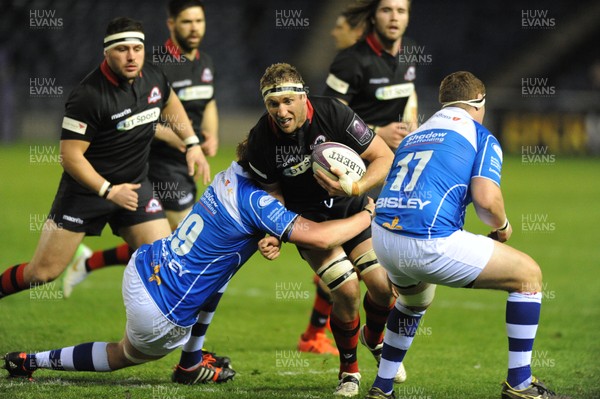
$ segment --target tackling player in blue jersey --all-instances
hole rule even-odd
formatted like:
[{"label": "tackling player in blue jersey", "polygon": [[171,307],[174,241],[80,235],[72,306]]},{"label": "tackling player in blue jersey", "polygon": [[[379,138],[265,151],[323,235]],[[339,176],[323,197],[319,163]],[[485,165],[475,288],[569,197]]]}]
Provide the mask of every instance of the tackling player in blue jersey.
[{"label": "tackling player in blue jersey", "polygon": [[[445,77],[440,86],[439,98],[443,108],[401,142],[382,191],[377,201],[376,214],[373,224],[373,244],[377,257],[400,294],[388,319],[381,361],[376,379],[366,398],[394,398],[393,378],[413,340],[421,318],[434,298],[436,284],[454,287],[498,289],[509,292],[506,310],[506,320],[509,346],[507,378],[502,387],[502,398],[566,398],[553,393],[531,374],[531,354],[540,314],[542,278],[539,266],[527,255],[502,243],[510,238],[512,229],[505,212],[500,184],[502,161],[502,150],[497,140],[482,124],[485,111],[485,88],[482,82],[469,72],[457,72]],[[494,229],[492,233],[497,240],[463,231],[466,206],[472,202],[480,220]]]},{"label": "tackling player in blue jersey", "polygon": [[[349,218],[316,223],[288,210],[277,200],[258,187],[241,166],[245,162],[239,161],[217,175],[188,215],[171,235],[148,245],[142,245],[133,255],[125,271],[123,283],[123,295],[127,317],[126,334],[120,342],[94,342],[38,353],[12,352],[5,356],[4,366],[12,377],[31,377],[32,372],[40,368],[73,371],[111,371],[161,358],[188,341],[200,310],[257,250],[259,245],[267,247],[272,240],[260,241],[267,233],[279,239],[307,247],[326,249],[336,247],[357,235],[369,226],[374,208],[372,199],[364,209]],[[174,370],[173,381],[190,384],[212,380],[224,382],[235,374],[230,368],[211,370],[201,367],[202,355],[200,351],[195,359],[183,358]],[[279,250],[275,247],[270,256],[268,249],[262,251],[267,258],[274,258]],[[244,143],[237,148],[240,159],[244,159],[245,147]],[[207,372],[215,374],[206,377]]]}]

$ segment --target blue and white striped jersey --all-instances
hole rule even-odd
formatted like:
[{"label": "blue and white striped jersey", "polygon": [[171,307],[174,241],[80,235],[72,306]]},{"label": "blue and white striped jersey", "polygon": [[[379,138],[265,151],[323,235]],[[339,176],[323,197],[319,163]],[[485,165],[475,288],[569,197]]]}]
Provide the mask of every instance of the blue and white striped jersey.
[{"label": "blue and white striped jersey", "polygon": [[188,215],[169,237],[139,248],[136,259],[136,269],[147,290],[162,313],[177,326],[188,327],[196,322],[199,308],[213,294],[219,290],[256,251],[258,241],[267,233],[287,242],[297,214],[286,209],[280,202],[259,188],[237,163],[233,162],[227,170],[218,174]]},{"label": "blue and white striped jersey", "polygon": [[393,164],[377,201],[375,222],[385,228],[398,234],[412,237],[429,239],[448,236],[463,227],[466,207],[471,202],[470,189],[470,180],[475,177],[487,178],[500,185],[502,162],[502,151],[498,141],[485,127],[473,120],[465,110],[455,107],[448,107],[437,112],[417,130],[407,136],[401,143],[396,152]]}]

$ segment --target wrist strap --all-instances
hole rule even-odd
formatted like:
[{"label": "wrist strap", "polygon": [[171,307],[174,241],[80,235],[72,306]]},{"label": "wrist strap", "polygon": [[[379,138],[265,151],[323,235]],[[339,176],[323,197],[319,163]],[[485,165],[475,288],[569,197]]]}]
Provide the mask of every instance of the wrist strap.
[{"label": "wrist strap", "polygon": [[105,180],[100,189],[98,192],[98,195],[103,198],[107,190],[111,184],[107,181]]},{"label": "wrist strap", "polygon": [[508,218],[507,218],[504,225],[503,226],[503,227],[497,229],[497,231],[504,231],[508,228],[509,224],[509,222]]},{"label": "wrist strap", "polygon": [[195,134],[191,136],[183,140],[183,141],[186,146],[186,147],[190,148],[190,147],[200,143],[200,141],[198,137]]},{"label": "wrist strap", "polygon": [[108,187],[107,188],[102,196],[102,198],[107,199],[107,198],[113,187],[113,185],[109,183]]},{"label": "wrist strap", "polygon": [[371,221],[373,220],[375,216],[374,212],[369,209],[366,206],[362,209],[365,211],[369,213]]}]

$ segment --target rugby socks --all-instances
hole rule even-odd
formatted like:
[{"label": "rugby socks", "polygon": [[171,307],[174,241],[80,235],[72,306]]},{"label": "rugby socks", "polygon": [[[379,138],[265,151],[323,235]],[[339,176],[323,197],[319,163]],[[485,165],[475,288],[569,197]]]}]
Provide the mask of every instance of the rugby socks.
[{"label": "rugby socks", "polygon": [[371,297],[368,290],[363,299],[363,305],[366,316],[366,327],[364,330],[364,334],[366,342],[372,349],[382,342],[386,323],[391,310],[394,306],[394,302],[390,303],[389,306],[385,307],[378,305]]},{"label": "rugby socks", "polygon": [[382,352],[382,357],[373,387],[377,387],[387,394],[393,391],[393,380],[404,357],[411,345],[418,328],[419,322],[426,311],[418,312],[414,312],[397,302],[389,314]]},{"label": "rugby socks", "polygon": [[516,390],[526,389],[530,384],[532,379],[531,368],[531,364],[532,350],[540,316],[542,293],[524,293],[510,293],[508,297],[506,309],[506,321],[509,351],[508,354],[508,368],[507,383]]},{"label": "rugby socks", "polygon": [[203,354],[202,349],[204,345],[206,332],[211,322],[218,304],[228,284],[227,283],[202,306],[198,320],[192,328],[191,337],[183,346],[179,363],[180,367],[187,369],[191,368],[202,362],[203,358]]},{"label": "rugby socks", "polygon": [[330,295],[327,293],[317,284],[315,299],[311,315],[309,324],[306,330],[302,335],[302,340],[309,340],[314,339],[320,333],[324,333],[333,304]]},{"label": "rugby socks", "polygon": [[27,355],[27,360],[24,365],[30,371],[34,371],[39,368],[68,371],[88,371],[103,372],[112,371],[109,365],[108,360],[107,347],[108,343],[104,342],[91,342],[74,346]]},{"label": "rugby socks", "polygon": [[353,320],[349,322],[344,322],[340,320],[332,313],[330,318],[331,328],[339,353],[340,363],[340,369],[339,376],[341,379],[341,372],[351,373],[355,373],[359,372],[357,357],[357,350],[360,321],[360,317],[358,316]]},{"label": "rugby socks", "polygon": [[22,291],[29,288],[30,284],[24,281],[24,270],[27,264],[28,263],[23,263],[7,268],[0,276],[0,298]]},{"label": "rugby socks", "polygon": [[120,265],[126,265],[134,251],[128,244],[124,243],[114,248],[101,251],[95,251],[90,258],[85,261],[85,265],[87,272],[90,272],[107,266]]}]

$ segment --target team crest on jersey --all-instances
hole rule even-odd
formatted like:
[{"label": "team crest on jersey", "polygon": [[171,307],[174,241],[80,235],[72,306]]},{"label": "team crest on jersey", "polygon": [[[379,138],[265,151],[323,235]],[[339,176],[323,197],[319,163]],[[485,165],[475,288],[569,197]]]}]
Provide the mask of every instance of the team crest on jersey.
[{"label": "team crest on jersey", "polygon": [[147,204],[145,208],[145,212],[148,213],[155,213],[159,212],[163,210],[163,208],[159,200],[152,198]]},{"label": "team crest on jersey", "polygon": [[158,86],[154,86],[151,90],[150,94],[148,97],[148,103],[151,104],[158,102],[162,97],[162,95]]},{"label": "team crest on jersey", "polygon": [[315,148],[314,147],[327,141],[327,138],[323,135],[321,134],[316,137],[313,143],[313,144],[310,145],[310,149],[311,151]]},{"label": "team crest on jersey", "polygon": [[213,75],[210,69],[208,68],[204,68],[201,78],[202,82],[208,83],[213,81]]},{"label": "team crest on jersey", "polygon": [[407,70],[404,76],[404,79],[407,81],[412,81],[416,79],[416,71],[415,66],[410,66]]}]

